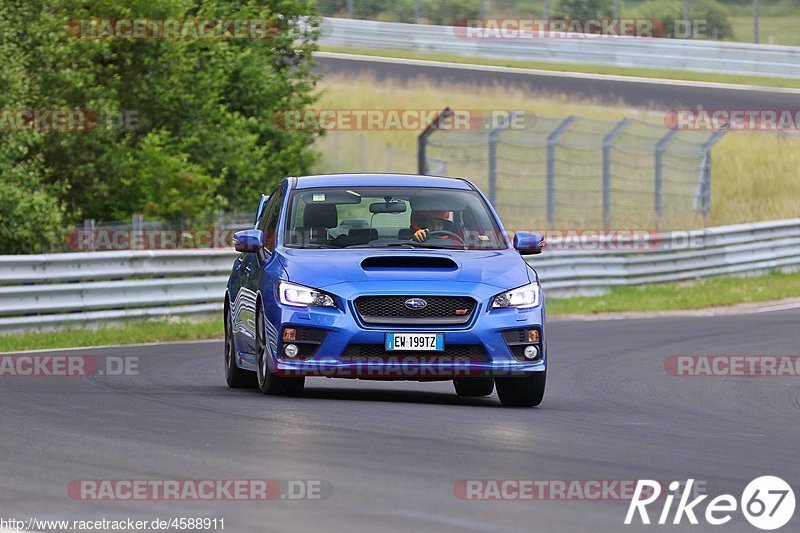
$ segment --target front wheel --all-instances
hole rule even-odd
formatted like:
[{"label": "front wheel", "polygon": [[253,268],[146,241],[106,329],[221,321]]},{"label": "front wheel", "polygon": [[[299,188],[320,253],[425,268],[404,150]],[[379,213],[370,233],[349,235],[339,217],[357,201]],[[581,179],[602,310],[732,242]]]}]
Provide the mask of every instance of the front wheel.
[{"label": "front wheel", "polygon": [[486,378],[463,378],[454,380],[454,387],[458,396],[463,397],[482,397],[491,395],[494,389],[494,380],[490,377]]},{"label": "front wheel", "polygon": [[546,371],[537,372],[525,377],[511,377],[495,378],[498,395],[503,406],[530,407],[538,406],[542,401],[545,392],[546,376]]},{"label": "front wheel", "polygon": [[265,394],[272,395],[283,395],[294,396],[302,394],[304,387],[304,377],[283,377],[275,375],[269,371],[268,362],[267,344],[265,332],[265,317],[263,313],[263,309],[259,303],[257,308],[256,317],[257,380],[259,389]]}]

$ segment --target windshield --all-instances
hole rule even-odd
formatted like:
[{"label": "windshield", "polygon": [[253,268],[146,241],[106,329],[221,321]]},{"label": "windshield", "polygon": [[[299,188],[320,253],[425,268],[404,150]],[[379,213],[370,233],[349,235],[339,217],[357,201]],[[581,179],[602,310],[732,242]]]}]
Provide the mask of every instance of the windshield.
[{"label": "windshield", "polygon": [[406,187],[303,188],[292,193],[286,226],[285,245],[297,248],[338,248],[375,247],[466,249],[495,250],[508,248],[508,243],[480,195],[474,191],[438,188]]}]

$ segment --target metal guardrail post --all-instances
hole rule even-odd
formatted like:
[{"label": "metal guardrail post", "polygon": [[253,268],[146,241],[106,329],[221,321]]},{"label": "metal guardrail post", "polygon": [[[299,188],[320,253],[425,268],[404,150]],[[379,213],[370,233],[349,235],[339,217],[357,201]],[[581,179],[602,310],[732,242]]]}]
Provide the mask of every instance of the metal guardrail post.
[{"label": "metal guardrail post", "polygon": [[695,209],[699,208],[702,211],[704,219],[707,223],[710,215],[711,199],[711,149],[727,132],[726,128],[713,133],[701,148],[702,154],[700,176],[698,186],[698,193],[695,199]]},{"label": "metal guardrail post", "polygon": [[555,192],[554,188],[555,184],[555,162],[554,157],[556,144],[559,138],[578,117],[571,115],[563,120],[547,137],[547,220],[548,226],[552,227],[554,222],[555,198]]},{"label": "metal guardrail post", "polygon": [[603,213],[604,229],[608,231],[611,221],[611,174],[610,165],[611,167],[610,156],[611,148],[614,141],[624,130],[631,121],[629,118],[624,118],[612,128],[612,130],[603,138],[603,161],[602,165],[603,177]]},{"label": "metal guardrail post", "polygon": [[519,114],[518,112],[512,112],[508,118],[502,123],[494,127],[490,132],[488,136],[488,194],[490,203],[496,207],[497,171],[496,167],[497,159],[497,145],[499,141],[500,134],[510,128],[511,124],[515,121]]},{"label": "metal guardrail post", "polygon": [[417,149],[418,147],[418,175],[427,175],[427,157],[426,150],[428,137],[436,130],[440,127],[442,122],[453,115],[453,110],[449,107],[445,107],[437,116],[420,134],[418,137]]},{"label": "metal guardrail post", "polygon": [[654,203],[655,225],[656,231],[660,230],[663,201],[662,188],[663,190],[663,154],[667,145],[677,134],[678,130],[672,129],[659,139],[654,148]]}]

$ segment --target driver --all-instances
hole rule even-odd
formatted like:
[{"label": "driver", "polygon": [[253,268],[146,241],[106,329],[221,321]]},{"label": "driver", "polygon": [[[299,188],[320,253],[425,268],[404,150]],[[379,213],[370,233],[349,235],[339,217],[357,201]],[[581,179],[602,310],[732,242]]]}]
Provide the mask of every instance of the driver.
[{"label": "driver", "polygon": [[[411,224],[411,230],[413,233],[413,239],[420,243],[430,238],[431,232],[446,231],[452,233],[454,229],[453,217],[453,213],[449,211],[414,211],[411,216],[410,220]],[[442,235],[438,237],[447,239],[451,237],[446,235]]]}]

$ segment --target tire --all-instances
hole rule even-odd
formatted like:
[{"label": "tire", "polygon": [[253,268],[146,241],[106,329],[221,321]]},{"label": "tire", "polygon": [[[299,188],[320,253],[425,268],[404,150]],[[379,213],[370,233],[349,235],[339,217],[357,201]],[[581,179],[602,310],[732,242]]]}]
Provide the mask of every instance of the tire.
[{"label": "tire", "polygon": [[271,395],[277,395],[296,396],[303,393],[305,377],[284,377],[278,376],[270,372],[267,363],[267,350],[265,330],[265,319],[262,306],[259,301],[256,312],[256,338],[257,386],[264,394]]},{"label": "tire", "polygon": [[235,352],[229,308],[226,302],[224,313],[224,333],[225,337],[224,350],[224,364],[226,381],[229,387],[234,389],[253,388],[257,385],[256,373],[242,369],[237,366],[235,360]]},{"label": "tire", "polygon": [[455,390],[458,396],[463,397],[482,397],[491,395],[494,389],[494,380],[490,377],[488,378],[465,378],[455,379],[453,380]]},{"label": "tire", "polygon": [[510,377],[496,378],[495,382],[501,404],[505,406],[528,407],[538,406],[542,401],[544,395],[546,382],[546,372],[538,372],[529,376],[523,377]]}]

